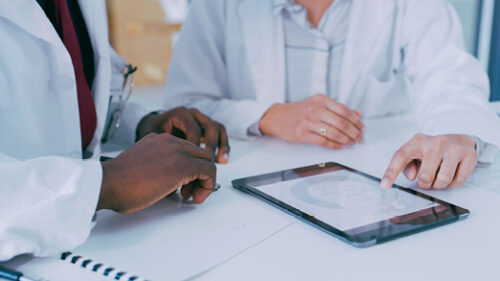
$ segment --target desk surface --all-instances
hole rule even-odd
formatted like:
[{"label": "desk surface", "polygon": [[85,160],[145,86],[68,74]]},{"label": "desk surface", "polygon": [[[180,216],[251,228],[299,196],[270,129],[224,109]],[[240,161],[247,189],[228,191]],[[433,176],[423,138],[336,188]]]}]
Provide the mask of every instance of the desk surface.
[{"label": "desk surface", "polygon": [[[231,187],[232,179],[325,162],[335,161],[360,170],[378,177],[382,175],[395,150],[417,132],[413,116],[400,116],[374,120],[366,120],[367,129],[366,143],[346,150],[334,151],[310,145],[294,145],[275,139],[265,137],[250,141],[231,140],[232,150],[230,164],[218,166],[218,181],[223,187],[195,211],[183,212],[178,210],[166,218],[171,234],[181,235],[187,241],[200,241],[200,232],[206,237],[216,237],[219,228],[241,228],[241,212],[263,214],[259,220],[265,221],[268,216],[281,223],[274,228],[267,226],[260,241],[249,242],[244,249],[232,252],[227,251],[225,258],[193,275],[185,276],[191,280],[416,280],[498,280],[500,244],[500,221],[497,215],[500,211],[500,154],[496,165],[478,168],[465,186],[451,190],[425,192],[434,196],[472,210],[471,216],[466,220],[376,246],[364,249],[355,248],[306,224],[263,202],[240,192]],[[204,243],[185,243],[180,245],[174,255],[165,254],[162,264],[174,263],[182,267],[193,267],[194,255],[198,257],[211,257],[215,251],[224,252],[224,241],[209,240],[204,247],[198,247]],[[99,231],[94,231],[83,249],[99,237]],[[409,187],[415,186],[400,176],[397,183]],[[225,221],[210,219],[215,216],[224,216]],[[245,227],[259,227],[260,223],[256,222]],[[254,229],[248,229],[244,232],[259,232]],[[500,102],[495,105],[500,113]],[[178,234],[182,228],[187,231]],[[172,237],[167,237],[173,244]],[[243,211],[239,206],[245,206]]]},{"label": "desk surface", "polygon": [[[276,234],[225,263],[201,275],[197,280],[443,280],[493,280],[498,277],[498,257],[500,250],[500,221],[497,216],[500,211],[500,165],[496,164],[494,166],[478,168],[472,178],[465,186],[453,190],[425,192],[434,196],[470,209],[472,213],[468,219],[449,225],[365,249],[354,248],[298,220]],[[262,139],[251,142],[232,141],[233,153],[230,165],[219,167],[219,179],[227,188],[231,179],[239,177],[329,161],[335,161],[358,169],[379,177],[381,176],[394,151],[414,134],[411,117],[407,116],[367,121],[367,143],[346,151],[331,151],[317,147],[302,145],[293,145],[270,139]],[[415,186],[401,177],[397,182],[404,186]],[[259,208],[274,209],[263,202]],[[250,196],[234,193],[235,197]]]}]

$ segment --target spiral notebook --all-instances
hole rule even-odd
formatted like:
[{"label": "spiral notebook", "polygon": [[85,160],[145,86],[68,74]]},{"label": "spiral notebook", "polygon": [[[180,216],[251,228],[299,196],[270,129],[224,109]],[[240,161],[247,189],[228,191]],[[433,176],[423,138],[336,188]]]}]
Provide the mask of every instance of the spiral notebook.
[{"label": "spiral notebook", "polygon": [[[96,225],[87,241],[82,245],[55,258],[32,259],[21,266],[16,265],[12,266],[30,276],[52,281],[82,280],[89,281],[106,281],[110,280],[141,281],[186,280],[200,275],[225,262],[268,238],[293,223],[292,218],[285,216],[271,208],[262,208],[262,202],[244,197],[234,197],[235,190],[225,189],[215,195],[202,205],[190,204],[177,197],[171,197],[147,210],[133,214],[123,215],[108,211],[99,212]],[[57,274],[63,270],[67,273]],[[65,274],[73,276],[68,279]]]},{"label": "spiral notebook", "polygon": [[[102,272],[95,272],[72,263],[69,256],[64,261],[60,259],[62,257],[52,258],[34,258],[30,255],[24,255],[17,257],[10,261],[1,263],[2,266],[22,272],[24,276],[33,280],[42,281],[108,281],[115,280],[116,275],[107,277],[102,274]],[[120,280],[126,280],[123,275]],[[138,281],[143,279],[134,279]]]},{"label": "spiral notebook", "polygon": [[60,259],[67,262],[88,270],[99,275],[100,276],[95,278],[105,278],[105,280],[132,281],[150,281],[134,274],[117,268],[110,265],[106,264],[78,255],[76,255],[70,252],[66,252],[60,255]]}]

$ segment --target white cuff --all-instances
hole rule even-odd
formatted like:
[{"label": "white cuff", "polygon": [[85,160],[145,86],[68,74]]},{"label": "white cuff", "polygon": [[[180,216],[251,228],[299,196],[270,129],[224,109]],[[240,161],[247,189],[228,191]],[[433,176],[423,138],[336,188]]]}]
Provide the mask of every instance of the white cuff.
[{"label": "white cuff", "polygon": [[256,122],[249,126],[247,131],[249,136],[261,136],[263,135],[261,131],[260,130],[259,126],[260,120]]},{"label": "white cuff", "polygon": [[475,140],[476,144],[476,150],[478,158],[478,163],[483,164],[493,164],[494,162],[494,158],[495,156],[498,151],[498,147],[492,144],[484,142],[483,140],[474,136],[470,136]]}]

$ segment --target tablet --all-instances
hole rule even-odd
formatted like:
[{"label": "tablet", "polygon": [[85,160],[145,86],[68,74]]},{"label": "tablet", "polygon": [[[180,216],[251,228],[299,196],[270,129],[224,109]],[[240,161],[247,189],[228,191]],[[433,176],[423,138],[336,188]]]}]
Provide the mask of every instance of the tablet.
[{"label": "tablet", "polygon": [[470,215],[468,210],[418,192],[414,190],[395,185],[391,189],[385,190],[379,188],[380,179],[374,177],[336,163],[326,163],[311,166],[234,180],[232,184],[236,188],[266,201],[333,235],[357,247],[365,247],[388,241],[400,237],[456,221]]}]

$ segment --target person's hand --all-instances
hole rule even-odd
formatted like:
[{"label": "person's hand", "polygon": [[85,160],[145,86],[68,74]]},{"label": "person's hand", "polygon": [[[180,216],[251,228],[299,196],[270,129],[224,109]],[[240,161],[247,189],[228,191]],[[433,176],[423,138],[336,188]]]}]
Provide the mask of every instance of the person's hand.
[{"label": "person's hand", "polygon": [[350,146],[363,140],[364,128],[364,123],[360,120],[361,112],[352,110],[324,95],[316,95],[301,101],[282,104],[277,104],[271,107],[264,115],[260,121],[259,126],[260,131],[266,135],[270,135],[279,137],[289,142],[298,143],[307,143],[319,145],[333,149],[339,149]]},{"label": "person's hand", "polygon": [[178,107],[161,114],[151,114],[143,118],[137,129],[137,140],[150,133],[161,133],[165,132],[180,138],[185,139],[197,145],[204,144],[206,149],[210,151],[218,163],[227,163],[229,158],[230,148],[228,140],[228,136],[225,127],[206,116],[196,109],[188,109],[184,107]]},{"label": "person's hand", "polygon": [[127,150],[114,159],[102,162],[103,174],[103,179],[99,201],[97,209],[109,209],[122,213],[130,213],[147,208],[175,191],[182,186],[181,193],[185,199],[193,198],[194,203],[203,203],[215,187],[216,167],[212,160],[212,156],[210,152],[184,140],[180,139],[169,134],[151,134],[146,136]]},{"label": "person's hand", "polygon": [[391,188],[399,174],[403,172],[408,180],[415,181],[418,177],[418,186],[423,189],[443,189],[449,187],[457,187],[463,184],[472,172],[478,161],[475,149],[475,142],[472,137],[464,135],[452,135],[430,136],[418,134],[396,152],[391,161],[386,171],[381,183],[381,188]]}]

